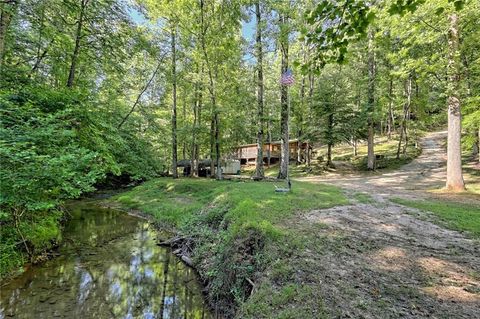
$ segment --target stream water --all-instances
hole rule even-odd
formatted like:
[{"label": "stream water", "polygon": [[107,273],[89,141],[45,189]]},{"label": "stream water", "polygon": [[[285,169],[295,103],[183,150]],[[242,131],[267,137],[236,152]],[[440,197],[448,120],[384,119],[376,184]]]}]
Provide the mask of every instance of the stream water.
[{"label": "stream water", "polygon": [[114,210],[101,208],[89,202],[77,202],[69,210],[71,217],[64,228],[62,244],[58,251],[59,256],[40,265],[31,266],[20,276],[0,287],[0,319],[9,318],[156,318],[213,318],[204,302],[200,285],[194,271],[185,265],[167,249],[156,245],[156,232],[142,219]]}]

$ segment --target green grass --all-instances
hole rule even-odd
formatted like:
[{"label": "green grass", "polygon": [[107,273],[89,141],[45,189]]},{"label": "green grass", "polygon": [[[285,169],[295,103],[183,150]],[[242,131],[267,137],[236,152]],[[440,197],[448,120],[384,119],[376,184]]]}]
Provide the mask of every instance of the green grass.
[{"label": "green grass", "polygon": [[[18,230],[14,225],[11,215],[4,215],[0,220],[0,279],[11,275],[15,275],[23,270],[22,266],[28,261],[36,258],[53,247],[61,238],[61,220],[64,214],[60,211],[48,211],[44,212],[25,212],[22,216],[18,224]],[[21,234],[25,239],[26,245],[29,247],[30,255],[26,251]]]},{"label": "green grass", "polygon": [[443,224],[452,229],[460,231],[466,231],[474,237],[480,238],[480,207],[469,204],[453,202],[437,201],[428,200],[420,201],[416,201],[396,198],[391,201],[402,205],[415,208],[433,213],[439,220]]},{"label": "green grass", "polygon": [[369,194],[365,193],[355,193],[353,196],[354,199],[363,204],[371,204],[375,203],[375,201]]},{"label": "green grass", "polygon": [[[315,233],[305,234],[285,225],[287,220],[295,220],[296,214],[305,211],[347,204],[348,200],[339,188],[332,186],[302,182],[293,182],[292,192],[276,194],[274,184],[270,182],[236,181],[219,181],[204,179],[173,179],[162,178],[147,182],[125,193],[117,195],[114,199],[125,207],[140,210],[154,217],[157,222],[173,225],[180,233],[194,239],[192,258],[200,275],[207,284],[209,298],[226,317],[233,317],[236,310],[242,308],[242,318],[307,318],[312,309],[320,309],[322,302],[314,295],[315,290],[299,285],[291,275],[295,259],[289,258],[302,246],[304,241],[298,239],[307,236],[315,237]],[[276,283],[281,281],[281,288],[277,289],[272,281],[267,283],[249,298],[251,289],[250,280],[258,282],[270,276],[264,273],[268,269],[277,269],[272,273]],[[261,301],[265,294],[271,298],[268,304]]]},{"label": "green grass", "polygon": [[[314,184],[303,182],[293,182],[292,192],[286,193],[276,193],[274,183],[268,182],[236,181],[214,181],[206,179],[179,179],[175,180],[163,178],[150,181],[128,192],[115,196],[116,200],[127,207],[140,210],[153,216],[157,221],[170,223],[176,227],[181,227],[188,223],[193,217],[201,212],[208,219],[214,219],[219,216],[225,219],[234,234],[238,232],[243,228],[255,227],[260,228],[264,231],[271,231],[272,235],[280,231],[272,225],[296,212],[317,208],[325,208],[348,203],[339,188],[333,186]],[[286,186],[279,182],[278,186]]]}]

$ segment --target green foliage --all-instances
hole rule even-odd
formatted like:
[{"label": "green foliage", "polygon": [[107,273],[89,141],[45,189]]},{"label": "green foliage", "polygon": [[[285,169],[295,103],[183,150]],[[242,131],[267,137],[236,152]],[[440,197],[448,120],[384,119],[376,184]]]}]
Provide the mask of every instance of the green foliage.
[{"label": "green foliage", "polygon": [[[376,14],[377,7],[381,7],[385,4],[376,5],[364,0],[355,0],[333,1],[323,0],[318,3],[314,9],[306,12],[307,17],[306,21],[310,26],[310,28],[305,28],[303,33],[308,43],[316,47],[315,54],[312,61],[309,62],[316,67],[322,68],[328,63],[332,62],[341,63],[345,62],[347,51],[350,44],[359,40],[365,37],[368,27],[374,22]],[[422,5],[427,2],[424,0],[392,0],[389,5],[388,11],[390,15],[404,15],[408,12],[413,13]],[[448,3],[453,4],[454,9],[458,11],[463,9],[466,0],[448,0]],[[445,6],[438,6],[435,12],[439,15],[444,12]]]},{"label": "green foliage", "polygon": [[[43,86],[26,86],[19,90],[0,90],[1,125],[0,130],[0,168],[1,190],[0,203],[2,228],[15,230],[2,233],[1,259],[5,261],[2,274],[15,267],[26,257],[21,257],[26,252],[32,257],[51,247],[51,243],[59,238],[59,223],[61,215],[56,208],[66,200],[79,197],[83,193],[95,190],[95,185],[104,180],[107,175],[125,174],[134,179],[144,179],[156,174],[158,165],[152,161],[153,151],[149,144],[132,134],[120,133],[104,117],[88,108],[96,102],[77,91],[62,89],[53,89]],[[25,252],[20,252],[25,247]]]},{"label": "green foliage", "polygon": [[7,210],[18,208],[32,211],[47,210],[53,208],[63,200],[78,197],[82,192],[94,190],[92,186],[98,179],[102,178],[109,168],[98,152],[90,150],[79,143],[77,133],[81,126],[80,117],[82,107],[75,96],[64,94],[67,92],[50,91],[46,89],[35,89],[16,93],[4,92],[0,93],[0,106],[2,114],[2,126],[0,130],[1,146],[1,163],[2,195],[0,205]]}]

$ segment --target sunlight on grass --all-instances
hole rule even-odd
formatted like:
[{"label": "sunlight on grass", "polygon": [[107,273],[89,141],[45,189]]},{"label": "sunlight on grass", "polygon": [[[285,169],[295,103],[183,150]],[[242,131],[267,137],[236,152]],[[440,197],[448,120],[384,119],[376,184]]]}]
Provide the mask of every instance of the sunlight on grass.
[{"label": "sunlight on grass", "polygon": [[171,179],[161,178],[146,183],[116,197],[115,199],[127,207],[141,210],[153,216],[160,222],[170,223],[179,228],[200,212],[208,214],[210,210],[225,210],[225,217],[232,232],[232,236],[246,229],[257,228],[264,233],[277,237],[279,230],[272,226],[283,219],[297,212],[312,209],[327,208],[337,205],[348,204],[347,200],[339,188],[332,186],[302,182],[294,182],[292,192],[281,194],[275,192],[274,184],[269,182],[235,181],[217,181],[205,179],[180,179],[172,181]]},{"label": "sunlight on grass", "polygon": [[391,201],[402,205],[415,208],[433,213],[439,220],[443,224],[452,229],[460,231],[466,231],[476,237],[480,237],[480,207],[469,204],[453,202],[438,201],[429,200],[417,201],[395,198]]}]

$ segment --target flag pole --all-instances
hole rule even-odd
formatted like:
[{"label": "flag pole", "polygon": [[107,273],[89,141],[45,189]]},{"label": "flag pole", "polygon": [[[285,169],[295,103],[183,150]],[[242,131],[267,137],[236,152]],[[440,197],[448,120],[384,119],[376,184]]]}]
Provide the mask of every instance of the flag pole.
[{"label": "flag pole", "polygon": [[[287,129],[287,142],[288,148],[287,163],[286,167],[287,173],[287,182],[288,188],[290,191],[291,187],[291,184],[289,176],[289,172],[290,152],[290,126],[288,122]],[[290,85],[287,85],[287,117],[289,121],[290,119],[290,102],[291,98],[290,95]]]}]

